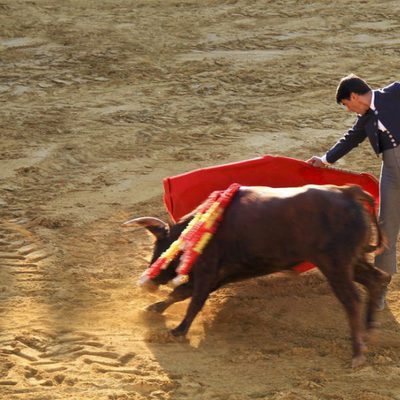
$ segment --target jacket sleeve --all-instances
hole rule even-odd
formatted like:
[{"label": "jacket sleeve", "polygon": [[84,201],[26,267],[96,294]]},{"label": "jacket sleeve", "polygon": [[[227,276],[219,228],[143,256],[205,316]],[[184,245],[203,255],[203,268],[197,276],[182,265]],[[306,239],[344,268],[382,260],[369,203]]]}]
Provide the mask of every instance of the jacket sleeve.
[{"label": "jacket sleeve", "polygon": [[341,158],[366,139],[367,135],[364,126],[363,116],[359,116],[356,121],[352,128],[347,131],[343,136],[326,154],[326,159],[328,163],[333,163]]}]

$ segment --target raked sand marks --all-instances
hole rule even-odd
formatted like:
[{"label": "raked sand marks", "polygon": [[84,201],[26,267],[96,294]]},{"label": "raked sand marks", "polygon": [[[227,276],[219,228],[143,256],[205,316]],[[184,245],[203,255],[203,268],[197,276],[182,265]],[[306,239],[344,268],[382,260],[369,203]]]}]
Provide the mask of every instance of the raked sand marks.
[{"label": "raked sand marks", "polygon": [[34,330],[0,342],[0,355],[3,359],[7,359],[6,365],[7,369],[0,378],[0,392],[13,394],[42,391],[47,389],[51,391],[55,386],[62,392],[84,393],[89,382],[99,388],[99,392],[115,393],[129,391],[145,394],[156,390],[168,390],[175,385],[166,376],[162,377],[162,373],[156,363],[145,364],[145,358],[133,352],[118,352],[114,347],[101,342],[102,338],[96,336],[89,333],[74,331],[57,332],[53,331]]},{"label": "raked sand marks", "polygon": [[[354,118],[335,107],[334,92],[338,78],[352,71],[366,77],[375,88],[397,80],[400,2],[388,0],[384,6],[371,0],[326,2],[239,0],[197,2],[193,0],[50,1],[33,2],[1,0],[0,8],[1,102],[0,149],[0,263],[9,265],[0,269],[1,318],[0,323],[0,364],[1,396],[8,400],[87,399],[106,400],[160,399],[233,400],[329,400],[397,400],[399,389],[399,280],[391,285],[388,310],[380,315],[379,344],[369,346],[368,365],[358,372],[347,369],[349,350],[347,325],[327,286],[321,282],[313,290],[303,277],[304,288],[279,280],[248,282],[213,294],[193,327],[187,344],[174,342],[166,333],[182,319],[187,303],[173,305],[164,316],[143,316],[142,308],[158,299],[141,293],[134,285],[151,257],[151,239],[140,231],[122,233],[118,227],[128,217],[150,215],[165,218],[161,197],[163,177],[201,167],[244,159],[267,153],[305,159],[330,147]],[[365,143],[341,162],[342,168],[379,174],[379,163]],[[130,361],[120,363],[125,354]]]},{"label": "raked sand marks", "polygon": [[16,295],[20,296],[29,294],[29,292],[38,288],[46,279],[43,273],[43,266],[46,261],[51,255],[51,251],[45,247],[41,240],[25,227],[26,219],[12,219],[0,221],[0,258],[1,272],[3,279],[1,296],[6,297]]},{"label": "raked sand marks", "polygon": [[[123,215],[117,215],[111,220],[97,221],[84,236],[76,237],[77,232],[70,228],[68,237],[63,241],[61,248],[52,247],[39,240],[34,232],[38,229],[43,229],[42,221],[23,218],[2,221],[0,234],[2,247],[0,251],[3,302],[2,315],[9,332],[0,336],[0,356],[3,366],[0,372],[0,392],[10,396],[26,393],[50,393],[56,386],[58,392],[71,391],[84,394],[88,385],[95,385],[108,396],[118,396],[122,393],[133,392],[145,396],[155,391],[168,391],[175,385],[163,372],[157,363],[127,348],[117,348],[109,344],[112,338],[97,334],[84,332],[78,327],[86,317],[90,320],[93,316],[89,315],[91,308],[99,313],[100,325],[108,325],[109,319],[101,320],[102,305],[107,308],[111,305],[109,300],[116,288],[120,288],[124,273],[130,279],[126,293],[131,297],[135,295],[128,287],[134,283],[132,275],[132,257],[137,245],[132,248],[133,254],[126,254],[126,259],[118,256],[118,246],[132,240],[131,234],[125,237],[121,234],[119,224],[123,219]],[[14,334],[7,318],[14,308],[25,308],[25,325],[23,330]],[[79,265],[81,283],[77,284],[75,275],[68,272],[72,265]],[[59,265],[56,253],[62,251],[64,265],[48,270],[48,263]],[[132,320],[125,335],[128,343],[132,338]],[[108,269],[117,261],[121,266],[120,273]],[[105,236],[111,237],[116,249],[109,250],[110,244],[104,241]],[[130,314],[139,312],[133,307]]]}]

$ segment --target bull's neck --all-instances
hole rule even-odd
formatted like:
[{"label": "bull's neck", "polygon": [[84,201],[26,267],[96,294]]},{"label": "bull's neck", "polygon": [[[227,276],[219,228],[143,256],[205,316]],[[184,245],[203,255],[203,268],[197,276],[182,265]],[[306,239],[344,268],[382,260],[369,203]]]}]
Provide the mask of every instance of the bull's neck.
[{"label": "bull's neck", "polygon": [[186,218],[183,220],[181,220],[177,223],[171,227],[170,233],[171,239],[175,240],[179,237],[182,232],[187,226],[193,217],[188,217],[190,218]]}]

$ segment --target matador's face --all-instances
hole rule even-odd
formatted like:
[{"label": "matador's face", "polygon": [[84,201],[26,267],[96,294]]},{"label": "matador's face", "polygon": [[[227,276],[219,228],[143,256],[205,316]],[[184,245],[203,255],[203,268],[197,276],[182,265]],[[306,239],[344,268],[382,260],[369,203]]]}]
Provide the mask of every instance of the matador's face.
[{"label": "matador's face", "polygon": [[341,103],[350,112],[354,112],[360,115],[362,115],[366,113],[367,112],[369,108],[369,104],[365,102],[365,100],[363,96],[352,92],[349,99],[343,99]]}]

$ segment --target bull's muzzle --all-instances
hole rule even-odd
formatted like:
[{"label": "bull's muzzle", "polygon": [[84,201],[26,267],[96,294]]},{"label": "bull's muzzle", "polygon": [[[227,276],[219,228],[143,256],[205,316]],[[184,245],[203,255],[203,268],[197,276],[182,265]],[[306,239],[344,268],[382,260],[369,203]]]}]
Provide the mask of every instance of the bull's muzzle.
[{"label": "bull's muzzle", "polygon": [[145,273],[140,277],[139,282],[139,286],[143,289],[149,292],[154,292],[158,290],[159,286],[158,284],[157,284],[148,277],[146,273]]}]

